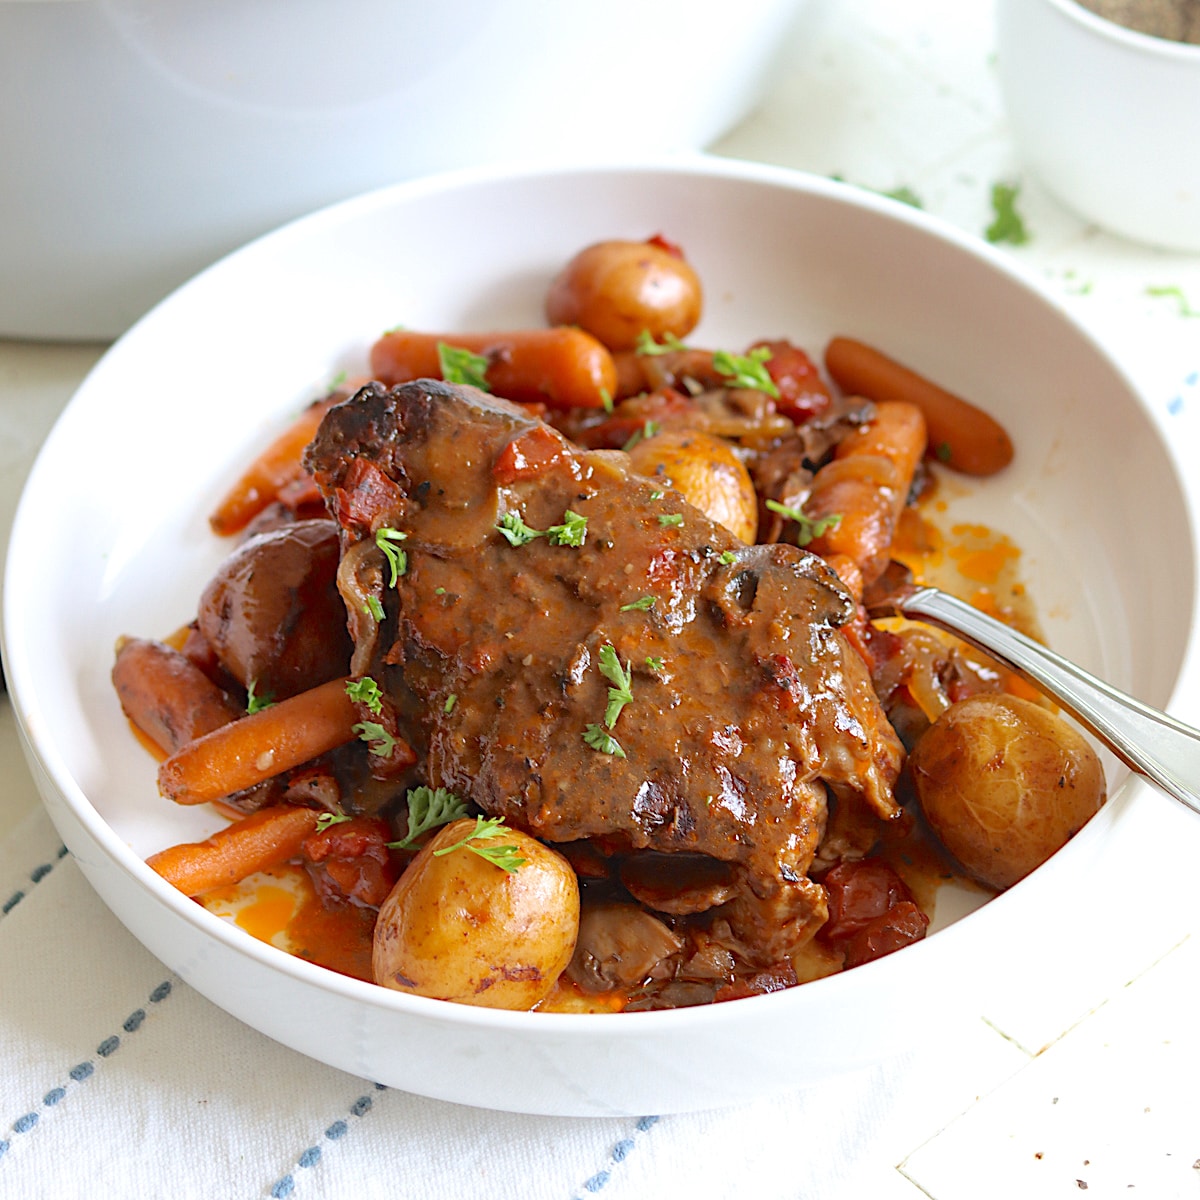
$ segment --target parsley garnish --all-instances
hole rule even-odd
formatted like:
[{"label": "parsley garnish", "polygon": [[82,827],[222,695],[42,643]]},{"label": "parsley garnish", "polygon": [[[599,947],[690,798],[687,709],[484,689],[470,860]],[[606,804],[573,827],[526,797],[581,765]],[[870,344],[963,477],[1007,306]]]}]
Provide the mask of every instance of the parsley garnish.
[{"label": "parsley garnish", "polygon": [[719,562],[723,565],[730,565],[736,561],[736,554],[732,551],[723,551],[719,556]]},{"label": "parsley garnish", "polygon": [[334,825],[346,822],[352,819],[350,816],[345,814],[337,814],[329,812],[324,812],[318,818],[316,828],[316,833],[321,833]]},{"label": "parsley garnish", "polygon": [[564,521],[560,524],[550,526],[547,532],[548,539],[552,544],[566,546],[582,546],[586,538],[587,517],[567,509],[564,514]]},{"label": "parsley garnish", "polygon": [[388,843],[389,848],[400,849],[411,849],[416,838],[433,828],[443,825],[467,815],[467,804],[455,794],[443,788],[431,789],[426,786],[420,786],[409,790],[406,797],[408,808],[408,826],[406,835],[402,840]]},{"label": "parsley garnish", "polygon": [[950,462],[953,453],[949,442],[942,442],[936,447],[935,454],[939,461],[944,462]]},{"label": "parsley garnish", "polygon": [[391,756],[396,746],[396,739],[384,726],[377,722],[359,722],[352,726],[352,730],[357,733],[360,739],[367,744],[371,753],[380,758],[387,758]]},{"label": "parsley garnish", "polygon": [[1177,305],[1179,315],[1188,318],[1200,317],[1200,310],[1191,306],[1183,290],[1178,286],[1149,286],[1145,289],[1147,295],[1156,298],[1164,297],[1174,299]]},{"label": "parsley garnish", "polygon": [[443,856],[461,848],[466,849],[505,871],[511,873],[515,871],[527,861],[520,856],[516,846],[512,844],[493,846],[471,844],[477,841],[483,841],[511,833],[500,818],[484,818],[477,815],[475,828],[458,842],[434,851],[434,856]]},{"label": "parsley garnish", "polygon": [[595,724],[589,724],[582,735],[585,742],[592,748],[600,752],[616,756],[623,759],[627,757],[623,749],[608,731]]},{"label": "parsley garnish", "polygon": [[251,680],[247,688],[246,711],[248,715],[258,712],[273,705],[274,701],[270,696],[265,694],[261,697],[256,695],[257,680]]},{"label": "parsley garnish", "polygon": [[600,388],[600,394],[601,402],[603,409],[606,413],[612,413],[614,408],[614,403],[611,395],[607,388]]},{"label": "parsley garnish", "polygon": [[362,610],[378,622],[384,619],[384,610],[381,602],[378,597],[368,594]]},{"label": "parsley garnish", "polygon": [[657,489],[650,492],[650,498],[653,500],[660,500],[665,496],[665,492],[663,490]]},{"label": "parsley garnish", "polygon": [[1018,186],[1002,183],[994,183],[991,192],[991,197],[994,219],[985,232],[986,241],[994,244],[1003,242],[1019,245],[1029,242],[1029,235],[1022,218],[1015,207],[1020,190]]},{"label": "parsley garnish", "polygon": [[407,553],[396,544],[407,539],[407,534],[394,528],[383,526],[376,531],[375,538],[376,544],[383,553],[391,568],[391,573],[388,586],[395,588],[398,578],[407,573]]},{"label": "parsley garnish", "polygon": [[650,595],[642,597],[635,601],[627,604],[620,607],[619,612],[638,611],[647,611],[653,607],[656,602],[657,597]]},{"label": "parsley garnish", "polygon": [[443,713],[447,715],[451,713],[456,705],[457,701],[457,694],[451,693],[447,698],[443,707]]},{"label": "parsley garnish", "polygon": [[746,388],[759,390],[773,397],[779,397],[779,390],[764,364],[772,358],[772,351],[766,346],[752,348],[746,355],[738,356],[722,350],[713,353],[713,366],[718,373],[730,378],[730,386],[737,388]]},{"label": "parsley garnish", "polygon": [[657,518],[659,525],[665,527],[682,527],[684,518],[682,514],[660,514]]},{"label": "parsley garnish", "polygon": [[621,447],[623,451],[628,452],[641,441],[655,436],[660,430],[660,424],[653,420],[646,420],[641,428],[635,432]]},{"label": "parsley garnish", "polygon": [[607,727],[612,728],[624,706],[633,700],[631,687],[632,679],[630,669],[622,665],[612,644],[605,644],[599,650],[599,661],[600,671],[612,685],[608,690],[608,700],[604,720]]},{"label": "parsley garnish", "polygon": [[523,546],[540,537],[547,537],[551,544],[566,546],[583,546],[586,537],[587,517],[567,509],[565,513],[563,522],[541,531],[529,527],[519,514],[509,512],[502,515],[496,529],[515,547]]},{"label": "parsley garnish", "polygon": [[489,363],[485,356],[476,354],[467,349],[440,342],[436,346],[442,378],[446,381],[456,384],[473,386],[487,392],[491,390],[486,378],[486,373]]},{"label": "parsley garnish", "polygon": [[656,656],[646,656],[645,663],[648,669],[653,672],[657,672],[663,670],[664,666],[664,658]]},{"label": "parsley garnish", "polygon": [[348,681],[345,686],[346,695],[354,702],[364,704],[374,715],[379,715],[382,709],[382,693],[374,679],[369,676],[365,676],[360,679]]},{"label": "parsley garnish", "polygon": [[814,539],[839,526],[842,520],[842,514],[836,513],[818,519],[810,518],[800,510],[769,499],[765,501],[767,508],[795,522],[798,527],[796,538],[796,544],[801,547],[808,545]]},{"label": "parsley garnish", "polygon": [[686,351],[688,348],[677,336],[670,332],[665,333],[662,342],[656,342],[648,329],[643,329],[636,338],[635,350],[637,354],[647,356],[657,356],[678,351]]}]

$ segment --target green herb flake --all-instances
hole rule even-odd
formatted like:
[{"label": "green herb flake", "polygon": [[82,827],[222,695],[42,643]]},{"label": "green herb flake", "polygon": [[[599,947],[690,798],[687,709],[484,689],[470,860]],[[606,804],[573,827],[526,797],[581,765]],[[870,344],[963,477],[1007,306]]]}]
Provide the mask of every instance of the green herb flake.
[{"label": "green herb flake", "polygon": [[622,446],[623,451],[628,452],[641,441],[655,436],[660,430],[660,424],[653,420],[646,420],[641,428],[634,433]]},{"label": "green herb flake", "polygon": [[994,217],[992,222],[985,231],[986,240],[992,244],[1005,243],[1016,245],[1026,244],[1030,239],[1030,235],[1016,206],[1020,191],[1019,186],[998,182],[991,187],[991,201]]},{"label": "green herb flake", "polygon": [[601,402],[603,410],[607,413],[612,413],[614,408],[614,403],[611,395],[607,388],[600,388],[600,394]]},{"label": "green herb flake", "polygon": [[345,686],[346,695],[354,702],[364,704],[374,715],[379,715],[382,710],[382,693],[375,680],[369,676],[365,676],[359,679],[348,681]]},{"label": "green herb flake", "polygon": [[733,564],[736,560],[737,557],[734,551],[723,551],[719,556],[719,562],[723,565],[727,566]]},{"label": "green herb flake", "polygon": [[389,848],[400,849],[412,849],[416,839],[433,828],[443,825],[467,815],[467,804],[452,792],[442,788],[431,789],[425,785],[409,789],[406,798],[408,809],[408,825],[406,835],[402,840],[388,843]]},{"label": "green herb flake", "polygon": [[408,562],[406,551],[400,548],[399,543],[407,539],[407,534],[392,527],[384,526],[376,530],[375,539],[376,545],[383,553],[390,567],[389,587],[395,587],[399,577],[406,574]]},{"label": "green herb flake", "polygon": [[657,598],[651,595],[647,595],[620,607],[619,612],[638,611],[647,611],[654,607]]},{"label": "green herb flake", "polygon": [[583,546],[586,537],[587,517],[567,509],[565,513],[563,523],[550,526],[547,532],[548,540],[553,544],[563,546]]},{"label": "green herb flake", "polygon": [[358,722],[351,728],[368,747],[371,753],[380,758],[390,758],[396,746],[396,739],[384,726],[377,722]]},{"label": "green herb flake", "polygon": [[527,861],[519,854],[517,846],[510,844],[501,845],[475,844],[512,833],[500,818],[484,818],[478,815],[474,829],[458,842],[433,852],[435,857],[445,855],[460,849],[468,850],[503,870],[512,874]]},{"label": "green herb flake", "polygon": [[880,193],[884,197],[892,199],[917,209],[924,209],[923,202],[916,192],[908,185],[900,185],[892,189],[886,190]]},{"label": "green herb flake", "polygon": [[652,672],[661,672],[664,668],[664,658],[656,656],[646,656],[645,663],[648,669]]},{"label": "green herb flake", "polygon": [[657,518],[659,525],[665,527],[682,527],[684,519],[682,514],[659,514]]},{"label": "green herb flake", "polygon": [[527,526],[519,514],[511,512],[506,512],[501,516],[500,521],[496,527],[512,546],[517,547],[523,546],[544,534]]},{"label": "green herb flake", "polygon": [[811,518],[798,509],[769,499],[764,502],[768,509],[781,515],[797,524],[796,544],[801,547],[807,546],[814,539],[839,526],[842,520],[842,514],[836,513],[817,519]]},{"label": "green herb flake", "polygon": [[351,820],[350,815],[326,812],[321,814],[318,818],[315,832],[322,833],[331,827]]},{"label": "green herb flake", "polygon": [[274,702],[270,695],[265,694],[261,697],[256,694],[257,680],[251,680],[247,688],[246,713],[250,715],[272,706]]},{"label": "green herb flake", "polygon": [[372,595],[368,595],[363,607],[363,611],[377,622],[383,620],[385,614],[382,604],[378,597]]},{"label": "green herb flake", "polygon": [[1167,298],[1176,301],[1178,315],[1187,318],[1200,317],[1200,309],[1193,307],[1189,302],[1182,288],[1176,285],[1168,286],[1149,286],[1145,289],[1148,296],[1156,298]]},{"label": "green herb flake", "polygon": [[953,455],[952,449],[949,443],[942,441],[936,448],[935,453],[938,460],[944,463],[949,463]]},{"label": "green herb flake", "polygon": [[487,358],[464,348],[451,345],[443,342],[438,342],[437,349],[442,379],[450,383],[475,387],[489,393],[491,389],[486,377],[486,373],[489,363]]},{"label": "green herb flake", "polygon": [[662,341],[658,343],[647,329],[643,329],[637,337],[635,345],[635,352],[640,355],[647,356],[658,356],[673,352],[686,351],[688,347],[677,336],[670,332],[665,333]]},{"label": "green herb flake", "polygon": [[632,676],[629,668],[622,665],[616,651],[611,644],[605,644],[599,650],[599,664],[601,673],[612,685],[608,690],[608,700],[604,720],[607,727],[612,728],[624,706],[633,700],[632,689]]},{"label": "green herb flake", "polygon": [[772,358],[772,351],[766,346],[754,347],[745,355],[735,355],[723,350],[715,351],[713,357],[713,366],[718,373],[729,378],[729,387],[755,389],[777,398],[780,394],[777,386],[764,365]]},{"label": "green herb flake", "polygon": [[453,712],[457,702],[457,695],[452,693],[447,698],[443,707],[443,713],[447,715]]},{"label": "green herb flake", "polygon": [[650,492],[650,498],[653,500],[661,500],[665,495],[665,491],[657,489]]},{"label": "green herb flake", "polygon": [[596,724],[589,724],[582,735],[584,740],[591,748],[600,752],[624,759],[627,757],[622,747],[609,732]]}]

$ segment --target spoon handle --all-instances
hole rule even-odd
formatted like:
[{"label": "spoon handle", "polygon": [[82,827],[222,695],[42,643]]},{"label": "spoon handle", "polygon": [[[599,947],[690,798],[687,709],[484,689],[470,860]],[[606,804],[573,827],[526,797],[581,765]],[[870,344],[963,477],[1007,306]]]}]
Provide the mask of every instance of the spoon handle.
[{"label": "spoon handle", "polygon": [[1200,814],[1200,732],[1116,689],[1029,638],[950,595],[928,586],[897,600],[896,607],[907,616],[938,626],[964,639],[1044,690],[1098,737],[1124,763]]}]

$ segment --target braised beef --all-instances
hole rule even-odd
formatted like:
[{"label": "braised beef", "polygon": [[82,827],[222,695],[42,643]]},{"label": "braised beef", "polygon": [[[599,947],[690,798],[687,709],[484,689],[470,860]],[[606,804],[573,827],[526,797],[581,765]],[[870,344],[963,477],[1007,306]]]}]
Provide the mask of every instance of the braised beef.
[{"label": "braised beef", "polygon": [[[880,820],[892,817],[901,749],[875,697],[864,663],[839,630],[855,611],[851,598],[822,560],[790,545],[747,546],[656,482],[633,475],[622,453],[582,450],[520,408],[469,388],[425,380],[387,390],[375,383],[329,413],[306,457],[343,540],[339,581],[355,643],[352,672],[375,678],[399,712],[432,786],[449,788],[487,812],[552,843],[592,839],[607,853],[703,854],[728,866],[729,887],[716,888],[720,922],[743,957],[767,967],[810,938],[826,917],[826,893],[807,874],[826,822],[828,792]],[[630,699],[616,714],[601,652],[628,674]],[[393,581],[387,530],[403,533],[404,568]],[[587,520],[581,545],[552,531],[570,525],[573,513]],[[511,545],[498,526],[534,531],[525,544]]]}]

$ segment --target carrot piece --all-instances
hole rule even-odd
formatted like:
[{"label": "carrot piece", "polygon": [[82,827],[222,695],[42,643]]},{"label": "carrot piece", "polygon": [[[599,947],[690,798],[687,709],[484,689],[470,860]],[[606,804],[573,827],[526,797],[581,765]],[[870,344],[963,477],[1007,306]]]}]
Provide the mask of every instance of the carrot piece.
[{"label": "carrot piece", "polygon": [[124,714],[138,729],[165,753],[172,753],[188,742],[243,716],[243,709],[199,669],[186,655],[164,643],[150,639],[122,638],[118,644],[112,679]]},{"label": "carrot piece", "polygon": [[864,585],[873,582],[886,567],[899,516],[905,504],[926,445],[925,422],[920,409],[909,403],[893,401],[877,403],[874,417],[839,443],[833,460],[818,470],[803,512],[814,521],[836,518],[836,522],[810,541],[807,549],[828,559],[841,554],[857,565]]},{"label": "carrot piece", "polygon": [[210,526],[217,535],[226,536],[239,532],[274,500],[282,489],[303,476],[302,454],[315,435],[326,412],[345,397],[345,393],[336,393],[306,407],[296,419],[257,456],[225,496],[210,517]]},{"label": "carrot piece", "polygon": [[356,738],[357,711],[345,691],[347,679],[341,677],[262,709],[185,744],[160,765],[158,779],[160,791],[179,804],[196,804],[215,800],[256,785]]},{"label": "carrot piece", "polygon": [[218,887],[236,884],[255,872],[280,864],[300,855],[304,841],[316,832],[319,815],[315,810],[287,805],[273,805],[243,817],[201,842],[176,845],[151,856],[147,862],[159,875],[188,896],[194,896]]},{"label": "carrot piece", "polygon": [[442,378],[438,343],[465,349],[488,359],[485,377],[493,394],[521,403],[543,402],[557,409],[576,407],[600,408],[617,392],[617,370],[611,353],[598,339],[578,328],[562,326],[508,332],[436,334],[397,330],[385,334],[371,347],[370,364],[374,377],[389,386],[421,378]]},{"label": "carrot piece", "polygon": [[945,464],[968,474],[982,476],[997,473],[1013,459],[1013,446],[1008,434],[994,418],[969,402],[945,390],[866,344],[844,337],[834,337],[826,348],[825,363],[828,372],[844,393],[862,396],[873,401],[904,401],[916,405],[924,414],[928,428],[929,453]]}]

